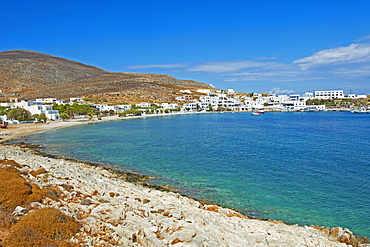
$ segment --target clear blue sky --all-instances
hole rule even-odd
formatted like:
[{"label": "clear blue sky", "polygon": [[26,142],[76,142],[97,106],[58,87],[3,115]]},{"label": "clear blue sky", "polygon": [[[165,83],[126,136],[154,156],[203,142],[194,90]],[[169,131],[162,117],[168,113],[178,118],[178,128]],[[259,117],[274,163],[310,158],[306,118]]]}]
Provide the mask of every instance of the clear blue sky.
[{"label": "clear blue sky", "polygon": [[243,92],[254,92],[303,93],[307,91],[341,89],[347,93],[370,94],[370,0],[223,0],[156,0],[98,0],[93,1],[77,0],[0,0],[0,51],[20,49],[36,51],[77,61],[115,72],[141,72],[171,74],[177,78],[195,80],[211,84],[221,89],[233,88]]}]

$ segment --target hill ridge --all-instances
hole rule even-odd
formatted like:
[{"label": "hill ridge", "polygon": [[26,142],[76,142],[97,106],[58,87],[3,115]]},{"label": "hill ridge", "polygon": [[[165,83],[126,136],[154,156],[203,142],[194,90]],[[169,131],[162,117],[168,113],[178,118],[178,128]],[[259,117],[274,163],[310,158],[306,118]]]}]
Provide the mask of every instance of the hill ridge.
[{"label": "hill ridge", "polygon": [[180,89],[197,88],[212,88],[210,85],[190,80],[182,80],[174,78],[172,75],[152,74],[146,73],[114,72],[106,71],[97,67],[64,58],[27,50],[12,50],[10,51],[0,52],[0,89],[4,93],[0,96],[0,100],[6,100],[6,97],[15,96],[21,99],[30,99],[51,97],[63,99],[73,97],[104,97],[109,99],[114,102],[135,102],[139,101],[160,102],[174,102],[176,94]]}]

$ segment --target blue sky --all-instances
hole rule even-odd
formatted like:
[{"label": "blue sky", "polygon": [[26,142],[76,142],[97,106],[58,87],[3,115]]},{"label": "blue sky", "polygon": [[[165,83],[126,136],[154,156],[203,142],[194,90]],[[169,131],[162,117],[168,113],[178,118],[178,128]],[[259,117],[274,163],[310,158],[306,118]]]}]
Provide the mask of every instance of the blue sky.
[{"label": "blue sky", "polygon": [[30,50],[62,57],[95,66],[110,71],[170,74],[180,79],[194,80],[211,84],[220,89],[233,88],[241,92],[254,92],[303,93],[307,91],[342,89],[347,93],[370,94],[370,0],[294,0],[237,0],[197,0],[157,0],[86,1],[82,0],[0,0],[0,51],[15,50]]}]

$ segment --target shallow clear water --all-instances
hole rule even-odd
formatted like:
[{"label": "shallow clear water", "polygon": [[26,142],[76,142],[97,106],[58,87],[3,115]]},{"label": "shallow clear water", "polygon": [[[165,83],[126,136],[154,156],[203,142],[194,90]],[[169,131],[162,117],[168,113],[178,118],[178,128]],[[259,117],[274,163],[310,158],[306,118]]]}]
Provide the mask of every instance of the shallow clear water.
[{"label": "shallow clear water", "polygon": [[194,197],[206,199],[227,207],[237,208],[250,215],[304,225],[312,224],[332,227],[339,226],[348,228],[358,235],[370,237],[370,114],[354,114],[346,112],[324,112],[310,113],[301,112],[297,113],[266,113],[256,117],[248,113],[200,114],[145,118],[122,121],[104,122],[97,125],[85,125],[41,133],[25,137],[25,142],[45,144],[47,153],[62,155],[88,161],[106,163],[159,178],[152,183],[177,185],[185,193]]}]

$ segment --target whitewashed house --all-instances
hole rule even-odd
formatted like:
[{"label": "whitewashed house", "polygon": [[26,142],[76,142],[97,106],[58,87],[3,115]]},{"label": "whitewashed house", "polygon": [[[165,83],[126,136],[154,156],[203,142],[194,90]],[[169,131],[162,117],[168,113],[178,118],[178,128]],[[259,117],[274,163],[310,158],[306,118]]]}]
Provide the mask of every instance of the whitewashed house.
[{"label": "whitewashed house", "polygon": [[[12,103],[3,103],[12,108],[18,108],[16,107],[22,108],[27,110],[32,114],[30,115],[41,114],[45,114],[46,117],[51,120],[57,120],[55,121],[61,120],[58,110],[53,110],[52,106],[50,105],[43,105],[43,103],[39,101],[33,101],[29,102],[25,101],[20,101],[22,102]],[[4,105],[0,104],[2,105],[0,106],[6,106]]]},{"label": "whitewashed house", "polygon": [[59,100],[56,98],[46,98],[42,99],[38,99],[34,100],[37,102],[41,102],[43,104],[53,104],[57,102]]},{"label": "whitewashed house", "polygon": [[119,110],[119,106],[110,106],[107,104],[94,104],[93,107],[97,109],[101,112],[106,111],[112,111],[117,112]]},{"label": "whitewashed house", "polygon": [[76,103],[80,103],[84,101],[82,98],[70,98],[70,103],[73,103],[71,104]]},{"label": "whitewashed house", "polygon": [[198,108],[204,110],[209,110],[210,106],[210,104],[208,103],[202,102],[198,102]]},{"label": "whitewashed house", "polygon": [[105,110],[108,106],[108,104],[92,104],[93,107],[97,109],[101,112]]},{"label": "whitewashed house", "polygon": [[179,108],[181,107],[177,104],[162,103],[160,106],[164,109],[171,109],[173,110]]},{"label": "whitewashed house", "polygon": [[193,101],[194,100],[192,95],[185,95],[183,96],[179,96],[175,98],[177,101]]},{"label": "whitewashed house", "polygon": [[186,94],[191,94],[191,91],[189,90],[180,90],[181,93]]},{"label": "whitewashed house", "polygon": [[15,103],[5,102],[7,103],[0,103],[0,106],[3,107],[14,107]]},{"label": "whitewashed house", "polygon": [[363,95],[353,94],[349,94],[345,96],[346,98],[355,99],[367,98],[367,95]]},{"label": "whitewashed house", "polygon": [[130,105],[118,105],[118,108],[123,111],[125,111],[130,110],[132,106]]},{"label": "whitewashed house", "polygon": [[179,96],[174,98],[178,101],[185,101],[185,97],[183,96]]},{"label": "whitewashed house", "polygon": [[198,110],[198,104],[196,103],[187,103],[183,105],[182,108],[183,111],[190,110],[188,111],[193,111]]},{"label": "whitewashed house", "polygon": [[151,104],[149,103],[143,102],[135,105],[137,106],[135,107],[144,108],[150,108],[151,106]]},{"label": "whitewashed house", "polygon": [[211,95],[210,94],[211,91],[208,89],[198,89],[197,92],[202,93],[207,95]]}]

